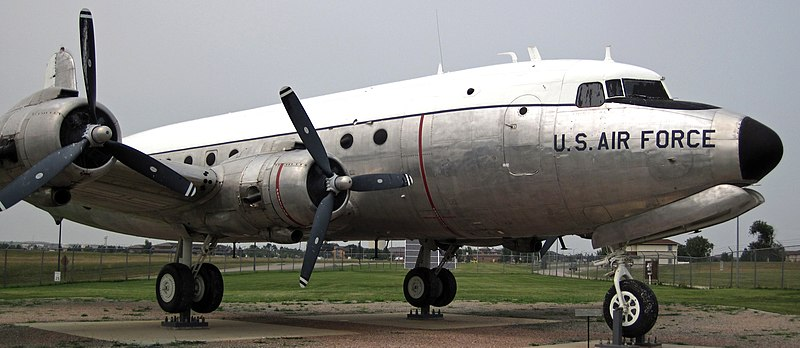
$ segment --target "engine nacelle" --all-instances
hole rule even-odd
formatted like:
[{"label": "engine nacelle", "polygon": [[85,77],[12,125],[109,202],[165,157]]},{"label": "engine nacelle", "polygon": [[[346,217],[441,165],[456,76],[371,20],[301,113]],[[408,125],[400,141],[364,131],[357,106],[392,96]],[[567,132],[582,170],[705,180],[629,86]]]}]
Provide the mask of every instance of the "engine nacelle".
[{"label": "engine nacelle", "polygon": [[[3,144],[0,159],[0,166],[8,177],[3,179],[3,185],[52,153],[65,146],[81,140],[89,123],[89,111],[87,101],[82,98],[75,98],[77,91],[54,88],[50,88],[36,93],[21,102],[0,119],[0,143]],[[63,171],[49,182],[49,186],[64,188],[71,187],[78,183],[94,180],[110,170],[115,160],[109,155],[94,148],[89,148]],[[97,103],[97,124],[109,126],[112,131],[112,140],[117,140],[121,137],[118,122],[108,109]]]},{"label": "engine nacelle", "polygon": [[504,239],[502,245],[506,248],[513,251],[518,252],[524,253],[539,252],[542,247],[542,241],[537,238],[520,238],[518,239]]},{"label": "engine nacelle", "polygon": [[[226,162],[222,164],[224,175],[222,192],[217,195],[218,199],[216,203],[222,211],[211,214],[220,218],[206,219],[206,223],[217,229],[222,233],[235,231],[240,233],[249,230],[266,240],[279,243],[294,243],[300,241],[304,234],[300,230],[309,228],[313,221],[317,205],[328,194],[320,179],[324,174],[320,171],[307,151],[301,150],[259,155]],[[346,191],[338,194],[335,199],[332,220],[342,215],[350,193]],[[334,172],[340,175],[347,174],[337,159],[331,159],[331,165]],[[233,214],[224,207],[238,207],[239,214]]]}]

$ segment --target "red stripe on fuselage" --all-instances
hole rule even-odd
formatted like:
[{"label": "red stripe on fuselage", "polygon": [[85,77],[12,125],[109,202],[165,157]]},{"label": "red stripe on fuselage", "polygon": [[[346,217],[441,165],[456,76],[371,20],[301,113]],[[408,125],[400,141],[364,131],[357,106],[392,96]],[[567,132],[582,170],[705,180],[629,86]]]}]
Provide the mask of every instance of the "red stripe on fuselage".
[{"label": "red stripe on fuselage", "polygon": [[419,120],[418,141],[418,146],[419,164],[423,185],[430,205],[434,213],[437,220],[443,228],[452,233],[455,234],[454,230],[449,226],[447,224],[435,205],[429,188],[426,174],[425,170],[423,154],[423,135],[424,115],[421,115]]}]

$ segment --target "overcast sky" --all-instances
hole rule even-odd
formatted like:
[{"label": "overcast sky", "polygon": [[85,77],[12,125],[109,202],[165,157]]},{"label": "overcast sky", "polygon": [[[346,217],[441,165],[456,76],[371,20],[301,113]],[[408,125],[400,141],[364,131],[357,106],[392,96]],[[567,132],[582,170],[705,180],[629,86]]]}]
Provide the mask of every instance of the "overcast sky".
[{"label": "overcast sky", "polygon": [[[742,248],[754,239],[745,233],[752,221],[762,219],[777,228],[777,239],[787,245],[800,245],[800,232],[795,219],[800,202],[797,185],[798,109],[791,103],[797,100],[800,48],[799,2],[672,1],[668,2],[566,1],[413,1],[391,2],[365,1],[328,2],[316,1],[3,1],[0,7],[0,109],[6,110],[22,98],[41,88],[47,58],[63,45],[79,59],[78,13],[85,6],[94,14],[97,49],[98,99],[116,114],[125,135],[181,121],[277,103],[279,87],[290,84],[303,98],[433,74],[441,58],[435,17],[438,12],[444,70],[451,71],[509,61],[496,53],[515,50],[522,60],[527,57],[526,46],[537,45],[544,58],[603,59],[605,45],[611,45],[615,61],[647,67],[665,76],[668,88],[675,97],[717,105],[751,116],[774,129],[782,138],[785,150],[782,163],[757,186],[768,202],[741,217]],[[24,203],[0,215],[0,240],[57,240],[57,229],[48,215]],[[64,243],[102,243],[103,236],[109,236],[109,244],[142,243],[143,239],[83,227],[73,223],[64,223]],[[715,245],[715,253],[736,247],[736,225],[734,220],[701,232]],[[574,238],[567,241],[570,246],[585,251],[590,244]],[[681,242],[691,235],[672,238]]]}]

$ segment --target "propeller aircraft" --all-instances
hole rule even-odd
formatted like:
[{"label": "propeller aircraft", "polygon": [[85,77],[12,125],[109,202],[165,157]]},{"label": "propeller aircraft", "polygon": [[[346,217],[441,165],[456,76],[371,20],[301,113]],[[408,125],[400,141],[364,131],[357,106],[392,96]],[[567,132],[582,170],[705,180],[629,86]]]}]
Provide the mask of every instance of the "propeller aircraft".
[{"label": "propeller aircraft", "polygon": [[[608,50],[604,60],[544,60],[535,48],[529,49],[530,60],[445,73],[302,100],[290,87],[277,88],[282,104],[195,120],[153,129],[122,139],[118,120],[97,98],[94,24],[90,10],[83,9],[78,20],[85,95],[80,98],[69,54],[61,52],[48,85],[11,108],[0,120],[0,210],[4,212],[23,199],[57,218],[140,237],[179,240],[177,259],[161,268],[154,290],[160,307],[168,313],[214,312],[221,303],[225,285],[218,267],[205,261],[218,242],[308,242],[298,283],[307,287],[324,240],[416,239],[422,244],[416,267],[407,273],[402,286],[408,304],[423,308],[448,306],[456,297],[457,284],[454,275],[443,266],[463,246],[502,246],[516,251],[544,253],[565,234],[590,238],[594,247],[609,250],[602,263],[612,267],[613,283],[605,297],[603,312],[609,326],[614,309],[623,309],[623,336],[639,337],[654,327],[659,311],[654,292],[631,276],[625,246],[694,231],[735,218],[765,202],[762,195],[748,187],[765,177],[781,160],[784,148],[776,132],[752,118],[716,106],[672,99],[659,74],[644,68],[613,61]],[[446,251],[438,267],[429,267],[432,250]],[[198,260],[191,260],[193,242],[203,242]]]}]

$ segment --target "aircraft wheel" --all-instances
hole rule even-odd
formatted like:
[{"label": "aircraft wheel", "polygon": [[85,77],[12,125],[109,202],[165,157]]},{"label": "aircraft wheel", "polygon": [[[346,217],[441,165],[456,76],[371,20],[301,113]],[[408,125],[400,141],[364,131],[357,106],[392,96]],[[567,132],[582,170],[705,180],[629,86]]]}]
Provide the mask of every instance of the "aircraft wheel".
[{"label": "aircraft wheel", "polygon": [[405,298],[408,303],[415,307],[422,307],[431,305],[435,299],[441,295],[442,291],[441,281],[435,277],[430,269],[423,267],[417,267],[408,272],[404,280],[403,289]]},{"label": "aircraft wheel", "polygon": [[188,309],[192,302],[193,289],[192,272],[188,266],[178,263],[171,263],[162,267],[157,278],[156,285],[156,296],[160,307],[165,311],[169,313],[180,313]]},{"label": "aircraft wheel", "polygon": [[215,265],[208,263],[204,263],[201,267],[197,277],[194,278],[193,298],[191,307],[195,312],[202,313],[208,313],[212,312],[218,308],[222,300],[224,289],[223,279],[220,271]]},{"label": "aircraft wheel", "polygon": [[457,290],[457,283],[455,277],[449,269],[442,268],[438,275],[438,278],[441,283],[441,294],[433,301],[432,305],[438,307],[443,307],[448,305],[454,300]]},{"label": "aircraft wheel", "polygon": [[[650,331],[655,324],[658,316],[658,305],[656,297],[650,288],[643,283],[636,280],[627,279],[620,282],[620,288],[623,300],[629,307],[628,313],[623,312],[622,331],[622,336],[630,338],[640,337]],[[622,306],[616,295],[615,286],[611,286],[605,297],[603,305],[603,312],[604,318],[608,326],[613,329],[613,319],[612,314],[615,309]]]}]

